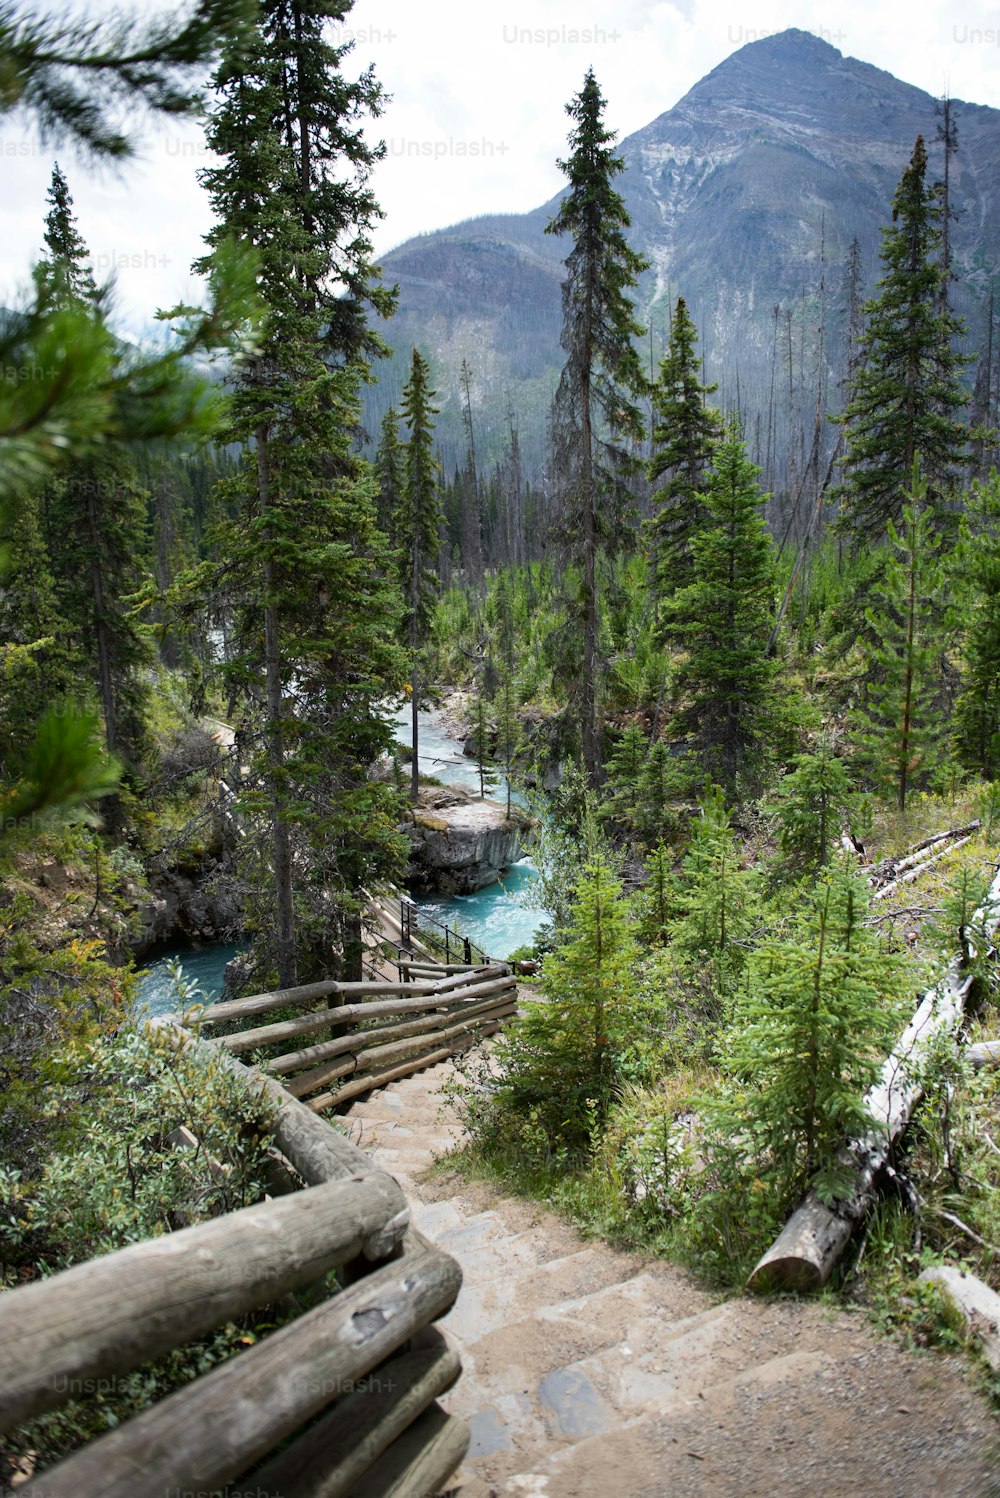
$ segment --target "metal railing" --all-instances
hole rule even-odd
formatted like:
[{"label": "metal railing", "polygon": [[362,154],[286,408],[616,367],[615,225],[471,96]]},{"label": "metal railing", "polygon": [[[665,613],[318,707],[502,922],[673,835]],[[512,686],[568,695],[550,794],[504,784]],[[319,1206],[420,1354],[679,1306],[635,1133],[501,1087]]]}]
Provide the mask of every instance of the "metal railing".
[{"label": "metal railing", "polygon": [[485,950],[468,937],[432,915],[418,909],[415,902],[406,895],[399,897],[401,940],[404,947],[409,944],[414,933],[431,927],[443,937],[446,966],[454,960],[470,964],[476,963],[489,964],[491,960]]}]

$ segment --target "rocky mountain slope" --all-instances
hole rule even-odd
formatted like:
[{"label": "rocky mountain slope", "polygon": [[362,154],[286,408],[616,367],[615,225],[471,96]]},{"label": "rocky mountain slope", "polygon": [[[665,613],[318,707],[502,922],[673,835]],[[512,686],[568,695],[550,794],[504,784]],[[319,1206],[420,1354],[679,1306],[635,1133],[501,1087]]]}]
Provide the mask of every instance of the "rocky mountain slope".
[{"label": "rocky mountain slope", "polygon": [[[859,240],[867,290],[878,272],[879,229],[889,218],[891,196],[919,132],[928,140],[934,174],[944,166],[933,97],[799,29],[746,45],[700,81],[680,102],[619,145],[627,167],[617,183],[632,219],[632,242],[653,261],[639,295],[657,363],[665,341],[669,307],[684,294],[700,328],[708,376],[720,381],[719,404],[740,408],[759,454],[781,429],[811,423],[819,381],[825,403],[835,406],[844,353],[844,267],[853,237]],[[385,331],[397,353],[367,397],[366,426],[375,432],[386,408],[397,400],[413,344],[431,357],[441,410],[439,436],[447,465],[464,453],[458,369],[469,361],[479,452],[495,457],[504,439],[509,409],[515,411],[528,468],[539,471],[548,405],[562,361],[560,289],[566,245],[543,232],[559,204],[556,198],[529,214],[477,218],[409,241],[384,258],[386,280],[400,284],[400,311]],[[982,345],[988,284],[1000,265],[1000,110],[955,101],[959,148],[952,165],[956,307],[968,318],[970,346]]]}]

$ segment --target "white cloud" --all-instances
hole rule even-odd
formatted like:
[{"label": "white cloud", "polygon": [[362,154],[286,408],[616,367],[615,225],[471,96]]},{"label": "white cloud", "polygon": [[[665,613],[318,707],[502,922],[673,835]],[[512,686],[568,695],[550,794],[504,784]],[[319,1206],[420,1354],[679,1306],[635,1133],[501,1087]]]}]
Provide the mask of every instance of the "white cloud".
[{"label": "white cloud", "polygon": [[[871,5],[870,0],[745,0],[670,0],[518,0],[469,6],[465,0],[438,0],[418,8],[409,0],[358,0],[349,19],[358,68],[372,62],[392,101],[376,129],[389,149],[375,176],[375,191],[387,215],[376,235],[380,254],[409,237],[479,213],[529,211],[558,191],[563,180],[555,162],[565,152],[568,124],[564,106],[592,64],[608,101],[607,120],[622,138],[673,106],[697,81],[745,42],[792,25],[811,30],[841,49],[931,92],[1000,107],[1000,19],[988,0],[975,0],[958,11],[942,0]],[[71,151],[58,152],[71,184],[81,229],[102,271],[116,264],[117,302],[123,324],[135,328],[147,322],[153,309],[193,295],[189,265],[199,254],[211,214],[195,173],[207,161],[197,125],[145,130],[139,159],[115,174],[76,162]],[[0,129],[0,167],[4,231],[0,245],[0,304],[24,285],[32,256],[39,250],[52,155],[8,117]]]}]

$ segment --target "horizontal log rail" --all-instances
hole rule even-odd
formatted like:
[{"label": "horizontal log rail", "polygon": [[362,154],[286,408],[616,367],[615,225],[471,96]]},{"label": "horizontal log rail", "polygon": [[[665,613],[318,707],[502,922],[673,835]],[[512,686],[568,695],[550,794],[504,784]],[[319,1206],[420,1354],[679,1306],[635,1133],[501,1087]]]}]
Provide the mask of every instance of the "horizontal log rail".
[{"label": "horizontal log rail", "polygon": [[66,1386],[86,1391],[90,1381],[129,1371],[247,1311],[263,1306],[360,1256],[369,1237],[395,1218],[405,1227],[406,1200],[399,1186],[386,1174],[364,1180],[342,1180],[238,1210],[210,1222],[144,1241],[0,1295],[0,1344],[5,1348],[0,1396],[0,1431],[64,1403]]},{"label": "horizontal log rail", "polygon": [[210,1493],[241,1476],[341,1394],[351,1391],[419,1331],[454,1304],[462,1274],[454,1260],[437,1250],[424,1250],[381,1268],[97,1440],[23,1486],[26,1498],[80,1498],[83,1493],[109,1498],[158,1498],[178,1490]]},{"label": "horizontal log rail", "polygon": [[[412,1350],[388,1361],[362,1389],[337,1402],[331,1412],[317,1420],[292,1445],[244,1478],[242,1486],[250,1493],[281,1493],[283,1498],[341,1498],[427,1409],[456,1382],[461,1370],[459,1355],[439,1331],[429,1327],[416,1341]],[[438,1489],[429,1486],[420,1491],[433,1492]]]},{"label": "horizontal log rail", "polygon": [[[230,1057],[264,1050],[263,1071],[273,1079],[280,1078],[289,1095],[305,1099],[313,1112],[343,1105],[357,1097],[437,1063],[489,1035],[517,1011],[517,983],[508,963],[476,967],[463,964],[419,965],[403,975],[418,981],[314,984],[222,1003],[184,1017],[191,1026],[210,1027],[258,1018],[266,1022],[216,1036],[212,1044]],[[316,1005],[334,996],[339,1001],[332,1007],[314,1007],[299,1015],[268,1020],[268,1012],[300,1005]]]},{"label": "horizontal log rail", "polygon": [[[402,1498],[423,1498],[455,1470],[469,1442],[468,1427],[442,1412],[435,1399],[459,1376],[458,1358],[430,1324],[452,1306],[462,1278],[458,1264],[408,1225],[409,1209],[398,1183],[271,1076],[250,1069],[214,1041],[215,1059],[273,1102],[274,1146],[306,1186],[202,1224],[135,1245],[0,1295],[0,1431],[57,1407],[231,1320],[338,1271],[350,1288],[338,1286],[318,1305],[35,1477],[20,1489],[30,1498],[162,1498],[167,1491],[214,1491],[255,1468],[268,1478],[267,1492],[347,1498],[374,1471],[374,1492],[389,1491],[378,1472],[394,1470],[392,1491]],[[174,1028],[188,1045],[208,1044],[166,1018],[153,1022]]]}]

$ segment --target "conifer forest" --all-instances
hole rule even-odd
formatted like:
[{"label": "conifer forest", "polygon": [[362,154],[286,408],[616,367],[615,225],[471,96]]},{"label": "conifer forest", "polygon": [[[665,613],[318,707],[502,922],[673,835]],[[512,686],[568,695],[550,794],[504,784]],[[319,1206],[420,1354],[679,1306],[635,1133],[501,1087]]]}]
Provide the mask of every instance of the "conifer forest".
[{"label": "conifer forest", "polygon": [[[663,263],[629,212],[635,187],[595,56],[565,104],[565,135],[550,142],[562,184],[537,238],[559,290],[551,362],[489,382],[490,348],[444,343],[444,314],[418,319],[408,282],[377,256],[379,125],[390,101],[360,41],[344,37],[352,0],[197,0],[190,14],[77,20],[0,6],[0,114],[31,118],[52,164],[31,262],[0,300],[0,1296],[102,1254],[246,1206],[271,1190],[258,1119],[224,1069],[204,1075],[141,1014],[140,969],[176,946],[174,1011],[205,1002],[183,953],[230,943],[225,999],[370,978],[373,950],[396,972],[372,903],[435,887],[421,860],[452,809],[448,765],[428,774],[420,736],[443,721],[474,769],[460,800],[507,840],[491,879],[523,859],[537,919],[530,940],[500,954],[522,982],[517,1015],[461,1058],[451,1101],[467,1132],[456,1170],[553,1207],[588,1234],[680,1264],[715,1291],[737,1292],[803,1201],[843,1204],[858,1191],[856,1142],[876,1137],[872,1091],[925,994],[961,987],[960,1010],[921,1051],[913,1110],[887,1146],[869,1206],[829,1292],[912,1345],[963,1349],[987,1398],[1000,1400],[1000,1375],[920,1273],[955,1264],[1000,1293],[1000,888],[1000,238],[967,253],[967,179],[959,157],[974,108],[945,97],[898,150],[897,181],[850,242],[825,222],[809,290],[776,300],[744,365],[704,309],[702,283]],[[191,256],[202,299],[160,312],[162,337],[123,337],[111,284],[95,265],[75,183],[95,162],[115,167],[127,189],[138,116],[202,121],[207,150],[197,175],[212,225]],[[0,1486],[53,1461],[257,1336],[258,1322],[238,1319],[118,1387],[111,1413],[86,1400],[0,1435]],[[182,1126],[204,1141],[207,1163],[164,1142]],[[446,871],[445,892],[489,883]]]}]

